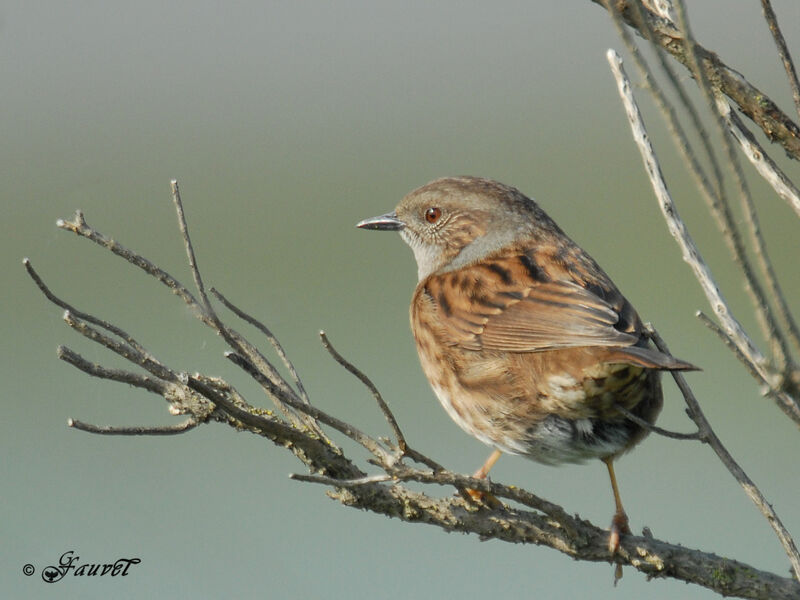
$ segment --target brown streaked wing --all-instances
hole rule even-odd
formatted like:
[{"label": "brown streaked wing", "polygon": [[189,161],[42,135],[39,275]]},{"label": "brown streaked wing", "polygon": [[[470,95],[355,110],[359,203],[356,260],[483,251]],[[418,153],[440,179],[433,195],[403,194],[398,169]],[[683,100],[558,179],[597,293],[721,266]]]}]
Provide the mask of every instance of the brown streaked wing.
[{"label": "brown streaked wing", "polygon": [[[621,347],[634,345],[640,337],[615,329],[620,316],[608,302],[576,283],[565,280],[548,280],[544,274],[535,279],[527,265],[530,259],[518,257],[493,259],[453,271],[431,275],[423,284],[436,309],[438,323],[447,338],[444,342],[470,350],[493,350],[517,352],[533,352],[563,348],[589,346]],[[627,304],[615,288],[611,287],[609,293],[620,298],[620,305]]]}]

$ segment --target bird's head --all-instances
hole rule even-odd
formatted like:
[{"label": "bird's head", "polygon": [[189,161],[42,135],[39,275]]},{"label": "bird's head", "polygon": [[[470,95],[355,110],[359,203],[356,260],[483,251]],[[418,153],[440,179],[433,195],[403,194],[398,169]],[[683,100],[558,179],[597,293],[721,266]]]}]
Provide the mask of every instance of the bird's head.
[{"label": "bird's head", "polygon": [[538,231],[556,226],[535,203],[516,189],[491,180],[472,177],[451,177],[434,180],[406,195],[393,212],[363,220],[356,227],[367,229],[397,231],[414,252],[420,280],[435,272],[457,269],[480,260],[502,248],[511,247],[515,242],[532,239]]}]

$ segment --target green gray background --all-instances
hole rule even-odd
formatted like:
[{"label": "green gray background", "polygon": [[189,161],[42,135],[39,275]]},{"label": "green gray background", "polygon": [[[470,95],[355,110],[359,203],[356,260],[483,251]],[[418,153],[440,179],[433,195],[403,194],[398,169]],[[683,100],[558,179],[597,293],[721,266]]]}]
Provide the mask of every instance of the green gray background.
[{"label": "green gray background", "polygon": [[[438,406],[420,370],[407,324],[407,306],[416,278],[411,253],[395,235],[356,231],[355,221],[390,210],[407,191],[441,175],[470,174],[496,178],[530,194],[603,265],[642,314],[660,329],[676,355],[705,368],[689,378],[718,433],[771,500],[794,535],[800,535],[797,431],[759,392],[728,351],[692,315],[707,305],[664,226],[628,130],[603,53],[620,44],[604,11],[589,2],[488,3],[12,2],[0,6],[0,180],[2,184],[2,361],[0,589],[7,598],[125,598],[472,597],[711,598],[712,593],[671,581],[651,582],[630,569],[615,590],[610,565],[576,563],[551,549],[484,542],[345,508],[327,499],[321,487],[287,480],[303,466],[264,440],[214,424],[179,437],[122,439],[94,436],[66,428],[68,416],[105,425],[174,423],[160,398],[122,386],[93,380],[55,358],[55,347],[63,342],[94,361],[121,366],[120,361],[71,332],[24,274],[20,259],[27,255],[56,292],[86,311],[119,323],[175,368],[225,376],[261,406],[269,403],[222,358],[223,344],[165,289],[106,252],[55,228],[55,220],[82,208],[91,224],[190,283],[169,193],[169,179],[179,179],[199,261],[208,282],[271,326],[295,361],[315,404],[378,435],[387,428],[367,391],[328,357],[316,336],[324,328],[341,352],[374,378],[415,447],[457,471],[472,472],[489,450],[460,431]],[[769,527],[707,447],[652,436],[617,467],[633,529],[648,525],[657,537],[727,555],[785,575],[788,563]],[[787,88],[757,1],[690,2],[696,36],[791,111]],[[500,461],[493,478],[525,487],[603,526],[614,508],[602,464],[549,468],[512,457]],[[739,318],[756,332],[742,285],[647,100],[642,101],[672,191]],[[799,292],[797,218],[769,189],[751,177],[775,261],[794,306]],[[67,579],[52,586],[22,574],[23,564],[51,565],[68,549],[90,563],[135,556],[143,560],[125,579]],[[678,391],[668,382],[662,426],[689,430]],[[786,0],[773,3],[797,54],[800,4]]]}]

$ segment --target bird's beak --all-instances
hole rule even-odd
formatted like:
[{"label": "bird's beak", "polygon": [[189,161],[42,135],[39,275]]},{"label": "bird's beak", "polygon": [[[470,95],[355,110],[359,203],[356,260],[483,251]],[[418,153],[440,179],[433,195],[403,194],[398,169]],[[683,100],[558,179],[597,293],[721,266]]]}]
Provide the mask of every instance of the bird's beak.
[{"label": "bird's beak", "polygon": [[393,212],[382,215],[365,219],[359,222],[356,227],[364,229],[369,229],[387,231],[400,231],[405,227],[405,223],[397,218],[397,214]]}]

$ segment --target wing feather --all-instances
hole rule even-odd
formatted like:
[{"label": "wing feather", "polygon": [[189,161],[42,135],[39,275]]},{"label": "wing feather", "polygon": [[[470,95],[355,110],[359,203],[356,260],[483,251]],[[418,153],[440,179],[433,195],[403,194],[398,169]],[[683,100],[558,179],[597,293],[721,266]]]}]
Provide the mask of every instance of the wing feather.
[{"label": "wing feather", "polygon": [[532,256],[525,254],[517,257],[504,257],[455,270],[431,275],[423,284],[427,296],[429,309],[436,311],[436,320],[447,344],[470,350],[493,350],[517,352],[534,352],[563,348],[589,346],[622,347],[635,345],[640,339],[638,326],[632,331],[629,323],[624,331],[620,326],[620,312],[624,310],[640,326],[630,305],[607,278],[596,281],[588,287],[567,279],[550,279],[544,276],[544,268],[531,269]]}]

